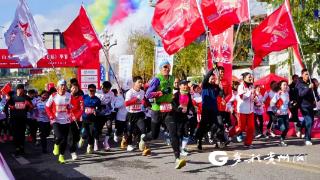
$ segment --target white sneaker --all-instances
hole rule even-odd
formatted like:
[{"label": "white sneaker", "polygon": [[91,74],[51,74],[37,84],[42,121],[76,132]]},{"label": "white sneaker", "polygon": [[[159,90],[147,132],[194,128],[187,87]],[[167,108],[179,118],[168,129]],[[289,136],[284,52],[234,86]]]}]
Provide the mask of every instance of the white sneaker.
[{"label": "white sneaker", "polygon": [[114,133],[114,142],[118,143],[119,141],[119,137],[115,135],[117,134]]},{"label": "white sneaker", "polygon": [[314,144],[310,141],[306,141],[305,144],[306,146],[310,146]]},{"label": "white sneaker", "polygon": [[301,138],[301,132],[299,130],[297,133],[296,131],[296,136],[299,138]]},{"label": "white sneaker", "polygon": [[94,151],[98,151],[99,149],[98,140],[95,140],[94,143]]},{"label": "white sneaker", "polygon": [[110,137],[106,137],[103,144],[104,145],[104,149],[107,151],[111,150],[110,149],[110,146],[108,142],[109,138]]},{"label": "white sneaker", "polygon": [[142,134],[140,138],[139,146],[139,150],[142,151],[145,149],[145,141],[143,139],[145,136],[145,134]]},{"label": "white sneaker", "polygon": [[181,149],[180,154],[182,156],[188,156],[188,152],[183,149]]},{"label": "white sneaker", "polygon": [[272,138],[276,137],[276,136],[271,130],[270,135]]},{"label": "white sneaker", "polygon": [[72,160],[77,160],[78,158],[77,154],[75,153],[77,152],[72,152],[74,153],[71,153]]},{"label": "white sneaker", "polygon": [[128,145],[127,147],[127,151],[130,152],[134,150],[134,147],[132,145]]},{"label": "white sneaker", "polygon": [[82,148],[84,144],[84,139],[81,137],[78,143],[78,148]]},{"label": "white sneaker", "polygon": [[92,145],[88,145],[87,148],[87,154],[92,154],[93,153],[93,149]]}]

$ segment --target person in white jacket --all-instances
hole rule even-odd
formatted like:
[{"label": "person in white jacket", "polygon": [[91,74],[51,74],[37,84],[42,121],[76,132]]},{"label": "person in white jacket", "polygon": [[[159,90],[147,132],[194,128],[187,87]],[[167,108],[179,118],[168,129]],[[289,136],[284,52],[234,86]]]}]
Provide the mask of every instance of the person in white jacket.
[{"label": "person in white jacket", "polygon": [[244,146],[250,148],[252,145],[252,143],[255,129],[254,124],[254,112],[253,114],[254,99],[253,78],[251,73],[246,72],[242,74],[243,80],[239,86],[238,89],[238,93],[236,97],[237,103],[237,112],[239,113],[239,117],[238,128],[236,129],[236,133],[241,132],[246,132],[246,137],[244,141]]},{"label": "person in white jacket", "polygon": [[114,92],[115,98],[113,104],[113,108],[116,113],[115,122],[115,127],[114,140],[117,144],[119,141],[120,137],[122,137],[122,139],[120,147],[122,149],[126,148],[126,143],[127,125],[126,119],[127,111],[125,105],[125,101],[123,95],[121,94],[118,95],[118,93],[117,89],[112,89],[113,94]]},{"label": "person in white jacket", "polygon": [[286,137],[289,127],[289,116],[288,114],[289,110],[289,106],[290,100],[288,90],[288,85],[286,81],[283,80],[279,82],[280,90],[278,93],[274,95],[270,102],[270,106],[275,114],[277,118],[277,128],[282,132],[279,146],[287,146],[287,145],[284,141]]}]

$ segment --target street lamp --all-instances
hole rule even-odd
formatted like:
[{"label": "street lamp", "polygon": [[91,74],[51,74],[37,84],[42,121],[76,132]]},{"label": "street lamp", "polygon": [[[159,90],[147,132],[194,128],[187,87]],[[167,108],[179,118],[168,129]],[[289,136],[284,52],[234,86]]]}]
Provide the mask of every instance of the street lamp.
[{"label": "street lamp", "polygon": [[[101,37],[103,41],[103,49],[105,53],[106,57],[105,64],[105,69],[107,70],[107,69],[109,61],[110,63],[110,56],[109,52],[111,48],[112,47],[116,45],[117,45],[117,40],[114,40],[113,44],[112,42],[111,44],[111,39],[113,36],[113,34],[108,34],[106,30],[101,36]],[[106,77],[108,77],[108,71],[107,71],[106,72]],[[109,64],[110,66],[112,65],[110,64]]]}]

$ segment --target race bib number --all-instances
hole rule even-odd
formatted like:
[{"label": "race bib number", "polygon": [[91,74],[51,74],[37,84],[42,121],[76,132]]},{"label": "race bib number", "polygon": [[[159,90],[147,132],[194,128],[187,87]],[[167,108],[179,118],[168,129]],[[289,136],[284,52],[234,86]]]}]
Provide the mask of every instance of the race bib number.
[{"label": "race bib number", "polygon": [[90,115],[88,114],[93,114],[95,111],[95,109],[91,107],[85,107],[85,114]]},{"label": "race bib number", "polygon": [[25,102],[16,102],[15,105],[15,109],[16,109],[20,110],[25,109],[26,105]]},{"label": "race bib number", "polygon": [[171,112],[172,108],[172,104],[170,103],[161,103],[160,106],[160,112]]},{"label": "race bib number", "polygon": [[61,106],[57,105],[56,108],[56,112],[67,112],[67,106],[65,105],[59,105]]},{"label": "race bib number", "polygon": [[141,109],[141,104],[135,104],[131,106],[131,110],[134,111],[141,111],[142,107]]}]

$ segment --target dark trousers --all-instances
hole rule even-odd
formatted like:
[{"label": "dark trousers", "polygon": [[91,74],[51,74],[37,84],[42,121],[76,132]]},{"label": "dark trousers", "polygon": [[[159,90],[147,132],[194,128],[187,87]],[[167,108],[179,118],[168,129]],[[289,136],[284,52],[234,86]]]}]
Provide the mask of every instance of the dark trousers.
[{"label": "dark trousers", "polygon": [[271,111],[266,112],[268,113],[269,119],[267,126],[267,130],[271,130],[272,124],[275,120],[276,122],[276,117],[274,113]]},{"label": "dark trousers", "polygon": [[3,135],[7,134],[7,126],[6,119],[1,119],[0,122],[0,136]]},{"label": "dark trousers", "polygon": [[152,132],[151,131],[151,117],[145,117],[145,121],[144,119],[145,125],[145,129],[146,133]]},{"label": "dark trousers", "polygon": [[197,116],[195,116],[197,115],[193,116],[188,120],[189,128],[190,131],[189,132],[190,134],[189,135],[193,137],[195,136],[195,133],[198,122],[197,121]]},{"label": "dark trousers", "polygon": [[77,121],[77,122],[74,121],[70,123],[70,126],[68,138],[68,143],[70,147],[69,152],[70,150],[70,153],[76,152],[77,144],[78,143],[80,139],[80,136],[81,124],[82,126],[81,122]]},{"label": "dark trousers", "polygon": [[115,127],[116,131],[115,132],[116,136],[121,136],[127,133],[127,123],[126,121],[122,121],[116,120],[115,123]]},{"label": "dark trousers", "polygon": [[59,145],[59,149],[60,155],[64,155],[66,148],[68,139],[68,135],[70,126],[70,124],[64,124],[54,123],[53,126],[53,128],[55,136],[55,144],[58,145]]},{"label": "dark trousers", "polygon": [[153,139],[157,139],[159,135],[160,131],[160,125],[161,127],[162,123],[165,123],[167,129],[168,129],[171,140],[171,145],[174,152],[175,158],[180,158],[180,139],[178,135],[178,130],[179,125],[177,121],[175,121],[174,117],[173,112],[168,112],[152,111],[151,114],[151,119],[152,117],[151,124],[151,131],[147,136],[149,140],[149,138]]},{"label": "dark trousers", "polygon": [[28,118],[27,121],[27,125],[29,129],[30,135],[32,137],[32,141],[35,142],[36,140],[37,131],[38,127],[37,125],[38,125],[37,121],[34,119],[32,119]]},{"label": "dark trousers", "polygon": [[16,150],[24,150],[25,137],[26,123],[27,119],[26,117],[24,118],[18,117],[14,117],[11,119],[13,130],[13,139],[15,146]]},{"label": "dark trousers", "polygon": [[47,137],[49,136],[51,128],[50,123],[51,122],[40,122],[39,120],[38,125],[40,133],[39,136],[40,136],[41,146],[43,151],[47,151]]},{"label": "dark trousers", "polygon": [[111,136],[112,134],[112,129],[113,117],[110,113],[110,115],[102,116],[98,116],[99,127],[98,131],[99,129],[99,134],[102,134],[102,131],[105,124],[106,124],[107,129],[106,136]]},{"label": "dark trousers", "polygon": [[99,129],[101,125],[101,124],[98,123],[98,121],[92,122],[93,121],[88,122],[90,121],[83,123],[85,130],[88,141],[89,146],[94,144],[94,140],[98,140],[99,138]]},{"label": "dark trousers", "polygon": [[314,113],[313,109],[303,108],[301,108],[301,112],[303,116],[304,120],[303,121],[302,126],[305,127],[306,131],[305,132],[305,138],[307,141],[311,141],[311,134],[312,128],[314,121]]},{"label": "dark trousers", "polygon": [[133,135],[136,139],[138,143],[141,134],[145,134],[145,127],[144,120],[145,116],[144,112],[135,113],[131,113],[129,112],[126,117],[128,124],[128,137],[127,139],[128,145],[132,145],[132,141]]},{"label": "dark trousers", "polygon": [[254,119],[256,132],[257,136],[259,134],[263,134],[263,115],[254,114]]}]

